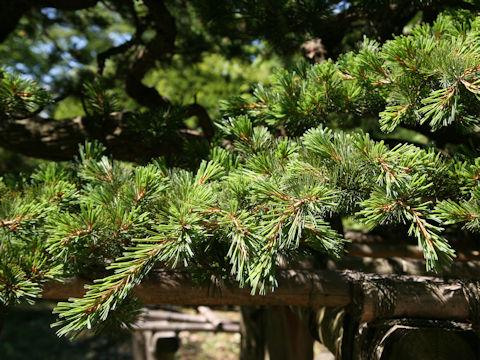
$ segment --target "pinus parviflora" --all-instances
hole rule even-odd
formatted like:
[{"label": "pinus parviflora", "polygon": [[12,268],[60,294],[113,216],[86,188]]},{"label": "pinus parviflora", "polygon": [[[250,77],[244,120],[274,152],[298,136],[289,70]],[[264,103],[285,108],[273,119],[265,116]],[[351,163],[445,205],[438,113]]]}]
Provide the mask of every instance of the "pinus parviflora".
[{"label": "pinus parviflora", "polygon": [[[478,152],[480,141],[480,17],[467,16],[457,21],[454,15],[441,15],[434,24],[416,26],[410,35],[396,37],[382,45],[366,38],[358,51],[345,54],[336,60],[278,71],[270,88],[257,87],[251,99],[234,98],[223,103],[224,118],[218,121],[219,136],[209,155],[194,171],[166,165],[162,158],[142,167],[113,160],[99,142],[88,142],[81,146],[77,160],[70,163],[51,163],[38,169],[30,178],[15,184],[0,181],[0,301],[4,308],[23,301],[31,302],[40,297],[43,282],[74,276],[90,277],[94,274],[110,273],[89,286],[85,297],[57,304],[59,335],[73,336],[87,328],[96,327],[108,319],[123,322],[131,320],[138,302],[131,295],[131,289],[155,266],[174,268],[179,266],[200,274],[218,273],[234,277],[240,286],[252,288],[252,293],[274,291],[276,284],[275,271],[279,257],[292,258],[303,256],[305,249],[340,257],[346,240],[328,224],[332,216],[349,217],[371,229],[378,225],[408,224],[406,234],[415,237],[424,254],[427,270],[439,270],[455,256],[454,246],[444,236],[445,230],[456,227],[473,233],[480,229],[480,158]],[[49,103],[50,96],[36,84],[3,71],[0,86],[1,121],[37,113]],[[86,87],[90,109],[108,117],[113,105],[99,84]],[[428,144],[416,144],[406,138],[415,132],[427,135]],[[370,126],[377,140],[358,128]],[[396,145],[388,146],[378,136],[393,139]]]}]

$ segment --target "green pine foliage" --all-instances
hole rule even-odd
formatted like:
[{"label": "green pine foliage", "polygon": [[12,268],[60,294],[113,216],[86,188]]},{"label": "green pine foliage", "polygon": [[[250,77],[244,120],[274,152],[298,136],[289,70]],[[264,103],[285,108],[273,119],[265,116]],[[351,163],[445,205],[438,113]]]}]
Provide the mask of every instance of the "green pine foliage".
[{"label": "green pine foliage", "polygon": [[[468,231],[478,232],[480,228],[480,159],[476,153],[467,155],[458,147],[448,150],[433,147],[423,148],[404,142],[389,146],[360,131],[333,130],[355,119],[377,117],[382,131],[392,131],[401,126],[420,126],[426,123],[433,132],[445,127],[462,129],[466,137],[478,136],[480,69],[480,17],[462,24],[446,14],[431,25],[420,25],[408,36],[401,36],[382,45],[366,39],[358,52],[345,54],[336,62],[328,61],[313,66],[301,65],[291,71],[279,70],[272,88],[257,87],[252,101],[234,99],[222,105],[227,116],[219,123],[218,145],[211,149],[209,159],[202,161],[195,171],[166,167],[162,158],[142,167],[114,161],[99,142],[89,142],[81,146],[78,159],[68,164],[51,164],[37,170],[31,178],[13,188],[0,181],[0,302],[6,306],[40,297],[42,283],[50,279],[60,280],[74,275],[96,280],[84,297],[60,303],[57,307],[59,334],[74,336],[85,329],[96,327],[108,320],[128,322],[138,304],[130,292],[154,267],[185,268],[197,274],[215,274],[232,277],[255,293],[273,292],[277,285],[275,273],[281,259],[298,259],[307,251],[324,253],[335,258],[341,257],[346,240],[330,224],[332,218],[348,216],[370,228],[380,225],[407,224],[406,234],[415,237],[424,254],[427,270],[439,270],[455,256],[455,251],[444,235],[446,229],[462,226]],[[37,111],[38,104],[47,98],[32,84],[5,74],[1,80],[2,106],[26,113]],[[28,101],[13,91],[13,84],[19,88],[31,87],[34,94]],[[112,104],[108,99],[98,99],[89,106],[102,112]],[[85,89],[98,95],[99,90],[91,86]]]},{"label": "green pine foliage", "polygon": [[254,93],[254,98],[249,101],[237,98],[224,102],[223,109],[227,115],[248,114],[255,123],[262,123],[275,128],[283,127],[289,134],[300,135],[309,128],[319,124],[345,120],[350,116],[357,118],[378,117],[381,129],[385,132],[391,132],[401,125],[412,126],[426,124],[433,131],[452,125],[460,127],[467,132],[478,132],[479,120],[477,116],[479,109],[478,97],[480,93],[480,59],[478,55],[480,47],[480,18],[476,17],[468,22],[462,22],[451,15],[441,15],[433,25],[423,24],[415,28],[409,36],[398,36],[382,45],[372,40],[365,39],[358,52],[343,54],[336,62],[328,61],[312,66],[303,64],[290,71],[280,69],[274,78],[274,86],[267,88],[258,85]]},{"label": "green pine foliage", "polygon": [[39,111],[49,103],[52,102],[48,93],[34,82],[22,79],[19,77],[5,72],[5,70],[0,68],[0,105],[3,113],[2,117],[11,118],[25,116]]}]

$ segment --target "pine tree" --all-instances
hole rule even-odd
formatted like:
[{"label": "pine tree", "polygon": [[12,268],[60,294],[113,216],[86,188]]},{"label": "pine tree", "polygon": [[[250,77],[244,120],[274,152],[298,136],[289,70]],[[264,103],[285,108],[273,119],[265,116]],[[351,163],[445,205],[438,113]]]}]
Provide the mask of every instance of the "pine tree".
[{"label": "pine tree", "polygon": [[[51,92],[54,103],[28,118],[7,118],[0,122],[0,140],[2,149],[28,156],[58,161],[72,160],[77,151],[77,145],[88,139],[99,139],[116,159],[143,163],[159,156],[165,156],[168,161],[184,153],[185,148],[198,150],[198,143],[209,143],[215,131],[212,121],[217,115],[218,94],[222,96],[239,95],[250,90],[248,83],[262,81],[261,68],[270,62],[275,65],[295,61],[302,44],[311,60],[326,55],[335,59],[341,52],[352,49],[364,34],[379,41],[384,41],[410,28],[420,20],[431,23],[440,12],[447,9],[478,10],[473,0],[385,0],[363,1],[323,0],[296,1],[292,0],[273,1],[213,0],[84,0],[3,0],[0,4],[0,63],[11,71],[36,79]],[[91,82],[97,75],[102,75],[104,91],[116,94],[118,108],[108,117],[95,117],[83,95],[84,83]],[[159,117],[132,117],[131,112],[138,113],[146,108],[153,112],[176,108],[183,116],[167,117],[169,127],[160,126]]]},{"label": "pine tree", "polygon": [[[166,166],[164,159],[159,158],[144,166],[115,161],[100,142],[87,142],[81,146],[76,162],[52,163],[37,170],[31,177],[16,184],[0,181],[0,300],[4,309],[23,301],[32,302],[41,296],[42,283],[74,276],[96,279],[84,297],[59,303],[57,307],[59,335],[75,336],[85,329],[100,327],[105,321],[130,322],[139,305],[131,290],[155,267],[184,268],[201,278],[210,274],[234,278],[239,286],[251,288],[252,294],[274,291],[277,285],[276,271],[279,260],[300,258],[309,252],[324,253],[334,258],[342,256],[346,240],[331,224],[331,218],[349,216],[370,229],[383,225],[407,224],[405,234],[415,237],[426,261],[426,271],[439,271],[455,257],[455,244],[447,235],[462,228],[473,234],[480,229],[479,147],[480,17],[468,16],[460,18],[446,14],[439,17],[433,25],[424,24],[415,28],[410,35],[398,36],[382,45],[366,38],[359,50],[342,55],[338,60],[312,65],[302,64],[291,70],[279,70],[270,88],[258,86],[250,100],[232,99],[223,104],[224,118],[217,123],[219,133],[208,157],[194,171]],[[39,111],[50,101],[48,93],[35,84],[2,71],[0,87],[0,104],[7,117],[20,118]],[[86,88],[91,112],[109,113],[114,102],[98,83]],[[361,121],[378,118],[379,129],[396,140],[392,146],[357,129]],[[406,128],[419,129],[432,139],[427,145],[415,144],[401,138]],[[445,128],[452,136],[448,144],[441,135]],[[152,113],[147,116],[172,116],[167,113]]]}]

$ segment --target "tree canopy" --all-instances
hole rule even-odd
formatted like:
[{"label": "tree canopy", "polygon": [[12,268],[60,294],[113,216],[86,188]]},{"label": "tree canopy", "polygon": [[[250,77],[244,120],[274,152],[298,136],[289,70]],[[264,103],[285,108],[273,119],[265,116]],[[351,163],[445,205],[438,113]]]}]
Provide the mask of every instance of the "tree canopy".
[{"label": "tree canopy", "polygon": [[[130,292],[154,266],[185,267],[201,278],[213,274],[235,277],[240,286],[248,286],[255,292],[273,291],[276,286],[275,272],[280,260],[300,258],[310,252],[320,252],[339,258],[346,240],[332,224],[332,218],[349,216],[371,229],[379,225],[406,225],[405,234],[415,238],[425,257],[427,270],[439,270],[455,256],[453,235],[461,227],[474,234],[480,227],[478,132],[478,106],[480,17],[464,12],[462,16],[441,14],[434,23],[416,26],[409,35],[401,35],[382,44],[366,38],[358,51],[344,54],[337,59],[277,72],[270,87],[257,86],[251,99],[234,98],[221,105],[225,116],[217,121],[217,145],[210,148],[208,156],[195,171],[168,167],[163,157],[143,166],[115,161],[100,142],[84,142],[75,162],[47,164],[35,171],[31,178],[13,186],[0,182],[1,271],[0,298],[4,306],[37,298],[45,281],[73,276],[93,279],[108,274],[89,287],[85,297],[58,304],[60,334],[74,334],[107,320],[128,321],[138,303]],[[51,101],[51,95],[38,84],[4,72],[0,85],[5,121],[30,118]],[[86,86],[85,110],[102,118],[127,115],[113,112],[115,97],[104,90],[100,81]],[[397,131],[396,145],[374,140],[358,128],[362,120],[378,119],[380,130],[387,133]],[[414,145],[403,139],[399,127],[432,130],[427,143]],[[134,121],[143,116],[173,117],[178,108],[138,115],[128,113]],[[451,135],[447,143],[441,135],[444,127]],[[460,136],[470,142],[470,148],[461,145]]]},{"label": "tree canopy", "polygon": [[[25,154],[70,162],[42,164],[31,176],[13,183],[0,179],[0,301],[3,308],[40,297],[44,282],[77,276],[94,281],[85,296],[57,305],[59,335],[73,335],[108,322],[131,322],[139,305],[131,290],[155,267],[185,268],[200,280],[212,274],[232,278],[255,293],[274,291],[277,285],[276,270],[283,260],[292,261],[313,253],[340,258],[346,242],[338,222],[347,217],[369,229],[381,226],[396,226],[423,251],[427,271],[441,271],[455,256],[455,245],[459,232],[471,239],[480,228],[479,152],[480,20],[471,2],[338,2],[322,1],[238,2],[168,2],[146,1],[42,1],[39,10],[28,1],[1,3],[12,12],[0,29],[4,42],[0,54],[13,50],[0,78],[0,138],[4,147]],[[237,96],[221,102],[214,123],[204,107],[181,96],[164,83],[154,88],[155,76],[173,81],[183,67],[190,78],[214,56],[216,64],[257,69],[238,77],[263,80],[256,58],[273,59],[273,51],[284,59],[309,38],[320,38],[331,59],[313,64],[302,62],[287,69],[278,69],[273,77],[254,87],[250,95]],[[381,9],[404,15],[372,28],[367,21]],[[66,99],[81,106],[79,115],[60,119],[54,115]],[[365,37],[357,50],[340,54],[339,45],[348,47],[363,32],[376,39]],[[449,6],[464,6],[463,10],[442,12],[431,24],[428,20]],[[37,77],[37,82],[10,72],[15,69]],[[17,48],[13,43],[24,36],[28,40]],[[77,37],[76,46],[64,39]],[[418,15],[427,21],[416,25]],[[331,34],[329,24],[340,30]]]},{"label": "tree canopy", "polygon": [[[1,3],[0,56],[9,71],[27,75],[49,89],[52,94],[49,106],[39,108],[27,118],[9,117],[2,119],[0,132],[2,147],[31,156],[57,160],[71,160],[77,151],[77,144],[87,139],[97,139],[104,143],[116,159],[143,161],[158,156],[177,158],[193,147],[201,155],[205,154],[198,145],[207,143],[214,136],[215,128],[211,120],[216,114],[208,107],[217,100],[202,98],[202,89],[211,87],[219,79],[195,80],[193,73],[202,73],[196,66],[210,56],[222,56],[235,62],[245,69],[256,59],[263,61],[277,55],[288,63],[304,43],[304,51],[313,59],[318,56],[336,58],[342,51],[354,48],[364,34],[378,41],[385,41],[421,20],[432,22],[441,10],[456,8],[476,9],[471,1],[333,1],[329,0],[297,1],[198,1],[97,1],[52,1],[8,0]],[[223,91],[222,96],[239,95],[237,89],[243,81],[264,81],[266,77],[258,78],[252,74],[237,80],[234,94]],[[167,76],[169,86],[152,86],[157,82],[151,73],[159,70]],[[115,95],[116,103],[101,104],[105,91]],[[97,106],[104,106],[99,113],[88,107],[92,96],[97,96]],[[163,120],[158,121],[157,112],[162,112]]]}]

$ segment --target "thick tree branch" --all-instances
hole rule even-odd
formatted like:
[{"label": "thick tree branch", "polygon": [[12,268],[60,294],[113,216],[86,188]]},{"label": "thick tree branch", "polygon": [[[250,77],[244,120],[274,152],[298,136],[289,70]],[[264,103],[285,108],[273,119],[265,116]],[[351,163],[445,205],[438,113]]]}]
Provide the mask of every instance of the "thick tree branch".
[{"label": "thick tree branch", "polygon": [[40,7],[50,7],[62,10],[79,10],[88,8],[96,5],[99,0],[44,0],[34,1],[30,0],[29,2],[31,6]]},{"label": "thick tree branch", "polygon": [[[160,108],[166,108],[171,106],[169,100],[157,92],[153,87],[149,87],[143,84],[142,80],[147,72],[155,66],[157,61],[168,61],[173,55],[175,51],[175,40],[177,32],[174,18],[170,13],[163,1],[144,0],[150,11],[149,15],[151,19],[151,24],[156,31],[156,35],[139,53],[136,59],[130,68],[126,76],[125,82],[127,94],[131,97],[135,99],[138,103],[151,109]],[[214,129],[213,124],[208,114],[204,108],[197,104],[192,104],[187,107],[188,111],[187,116],[195,116],[199,119],[199,124],[206,138],[211,138],[214,133]],[[116,53],[125,49],[112,48],[109,52]],[[99,68],[102,69],[102,63],[99,61]],[[137,28],[137,32],[144,30]],[[140,38],[139,34],[136,38]]]},{"label": "thick tree branch", "polygon": [[151,18],[151,25],[156,32],[155,36],[140,52],[126,75],[126,88],[127,94],[133,98],[140,104],[152,109],[160,107],[165,107],[169,106],[168,100],[159,94],[154,88],[148,87],[141,82],[148,71],[154,67],[157,60],[168,60],[173,56],[175,44],[176,32],[175,20],[166,7],[163,1],[146,0],[145,4],[150,10],[149,14]]},{"label": "thick tree branch", "polygon": [[199,124],[202,129],[204,136],[208,139],[212,138],[214,134],[215,130],[212,122],[205,108],[200,105],[195,103],[187,106],[188,111],[187,116],[196,116],[199,122]]},{"label": "thick tree branch", "polygon": [[182,141],[202,137],[190,133],[186,133],[181,130],[157,141],[146,141],[139,135],[132,134],[127,127],[128,112],[113,113],[106,119],[100,120],[87,117],[78,117],[70,119],[58,120],[41,118],[40,116],[17,120],[0,121],[0,143],[3,148],[29,156],[43,158],[57,161],[70,160],[78,153],[78,145],[88,139],[97,139],[103,142],[114,157],[120,160],[135,161],[148,159],[159,156],[171,156],[182,152]]},{"label": "thick tree branch", "polygon": [[149,87],[143,84],[142,80],[147,72],[154,66],[155,62],[148,52],[147,47],[146,49],[141,50],[137,58],[129,69],[125,79],[125,88],[128,95],[134,99],[140,104],[150,109],[163,108],[167,108],[170,104],[169,100],[158,93],[153,87]]},{"label": "thick tree branch", "polygon": [[104,70],[106,60],[115,55],[121,54],[124,53],[130,49],[136,43],[136,39],[132,37],[132,39],[118,46],[110,48],[98,54],[97,53],[97,58],[98,74],[102,74]]},{"label": "thick tree branch", "polygon": [[3,42],[8,36],[17,26],[22,16],[32,9],[35,8],[39,8],[50,7],[62,10],[76,10],[85,9],[95,5],[99,0],[37,0],[39,1],[31,0],[2,0],[0,3],[0,42]]},{"label": "thick tree branch", "polygon": [[0,42],[3,42],[8,36],[17,26],[22,16],[27,12],[29,8],[28,3],[21,1],[9,0],[0,1]]}]

